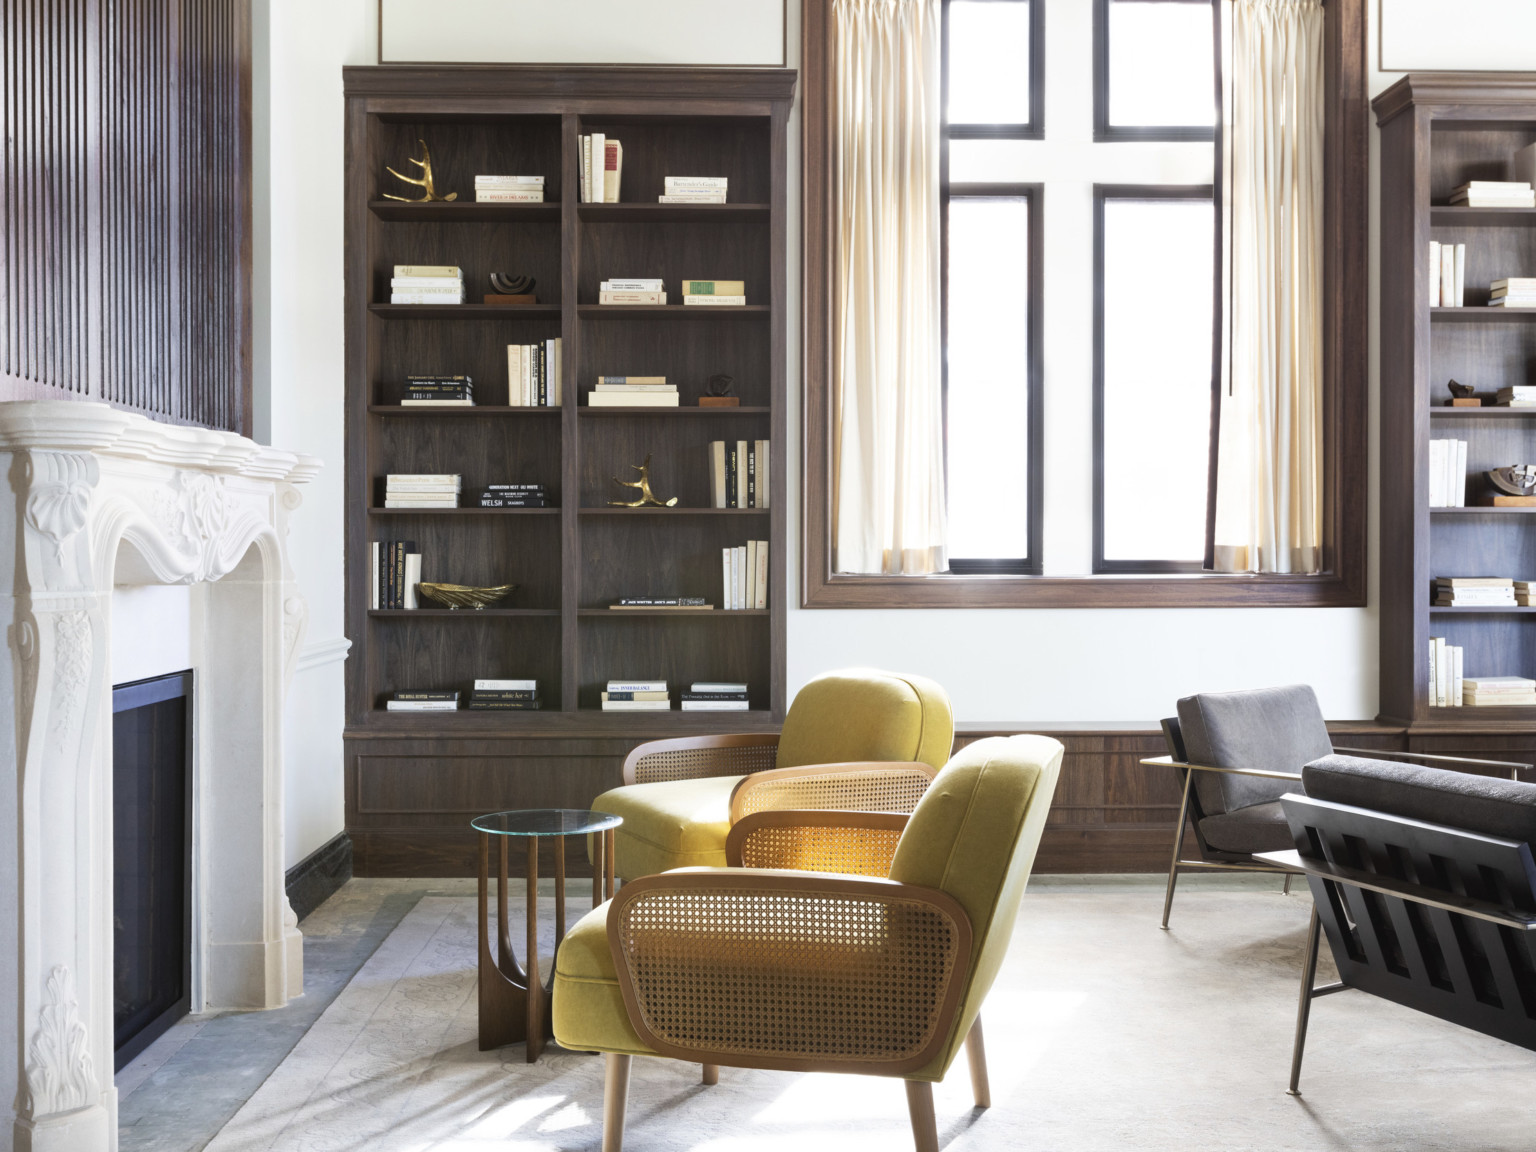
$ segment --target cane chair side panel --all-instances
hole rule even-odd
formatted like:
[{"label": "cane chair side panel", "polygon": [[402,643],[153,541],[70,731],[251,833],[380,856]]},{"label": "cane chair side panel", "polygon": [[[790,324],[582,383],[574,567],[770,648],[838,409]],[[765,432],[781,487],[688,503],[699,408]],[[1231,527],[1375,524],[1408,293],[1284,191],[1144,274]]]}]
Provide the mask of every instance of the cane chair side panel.
[{"label": "cane chair side panel", "polygon": [[942,892],[880,880],[724,871],[657,875],[626,885],[615,899],[607,926],[627,1010],[641,1040],[663,1056],[709,1064],[805,1071],[837,1071],[898,1076],[922,1068],[949,1037],[971,947],[971,927],[960,905]]},{"label": "cane chair side panel", "polygon": [[727,864],[734,867],[840,873],[884,878],[889,875],[890,865],[908,818],[902,813],[784,810],[754,812],[733,825],[726,841]]},{"label": "cane chair side panel", "polygon": [[831,809],[911,813],[928,789],[936,770],[923,763],[899,761],[891,762],[861,762],[785,768],[755,773],[738,784],[731,798],[731,819],[733,823],[752,813],[778,809]]},{"label": "cane chair side panel", "polygon": [[1317,875],[1307,877],[1342,983],[1536,1051],[1536,933],[1425,902],[1473,900],[1505,909],[1514,917],[1536,919],[1536,867],[1528,844],[1291,794],[1282,801],[1300,856],[1378,878],[1386,885],[1411,886],[1419,896],[1400,896]]},{"label": "cane chair side panel", "polygon": [[776,764],[778,736],[758,734],[729,734],[659,740],[640,745],[630,752],[623,766],[623,781],[627,785],[722,776],[739,776],[773,768]]}]

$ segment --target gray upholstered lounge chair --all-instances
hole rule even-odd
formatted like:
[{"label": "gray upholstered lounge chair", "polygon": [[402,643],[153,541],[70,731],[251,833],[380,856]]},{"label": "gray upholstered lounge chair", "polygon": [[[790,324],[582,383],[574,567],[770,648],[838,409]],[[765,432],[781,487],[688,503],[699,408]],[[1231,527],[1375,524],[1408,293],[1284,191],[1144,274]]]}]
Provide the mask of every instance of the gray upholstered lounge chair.
[{"label": "gray upholstered lounge chair", "polygon": [[[1425,761],[1473,771],[1495,772],[1514,779],[1525,764],[1333,747],[1317,698],[1309,685],[1293,685],[1247,691],[1199,694],[1178,700],[1178,716],[1162,722],[1171,755],[1142,761],[1146,765],[1173,766],[1180,774],[1183,792],[1170,863],[1162,922],[1166,930],[1179,871],[1186,869],[1224,869],[1284,874],[1286,891],[1296,870],[1255,858],[1255,854],[1291,848],[1293,841],[1279,797],[1302,790],[1301,771],[1305,764],[1339,751],[1381,760]],[[1181,851],[1186,820],[1192,821],[1200,859],[1185,859]]]},{"label": "gray upholstered lounge chair", "polygon": [[[1348,988],[1358,989],[1536,1051],[1536,870],[1531,847],[1536,841],[1536,784],[1346,756],[1328,756],[1303,767],[1305,795],[1287,794],[1282,800],[1295,850],[1264,854],[1267,864],[1305,872],[1315,901],[1300,992],[1289,1092],[1297,1095],[1311,999]],[[1325,932],[1340,975],[1340,982],[1314,987],[1320,929]]]}]

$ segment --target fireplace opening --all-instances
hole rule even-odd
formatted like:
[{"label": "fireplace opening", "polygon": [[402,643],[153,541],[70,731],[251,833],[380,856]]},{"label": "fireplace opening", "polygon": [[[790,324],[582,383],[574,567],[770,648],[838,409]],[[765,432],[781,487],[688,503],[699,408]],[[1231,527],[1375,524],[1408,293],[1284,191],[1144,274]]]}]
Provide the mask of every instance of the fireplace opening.
[{"label": "fireplace opening", "polygon": [[191,1009],[191,736],[192,670],[114,686],[113,693],[114,1024],[115,1069],[120,1069]]}]

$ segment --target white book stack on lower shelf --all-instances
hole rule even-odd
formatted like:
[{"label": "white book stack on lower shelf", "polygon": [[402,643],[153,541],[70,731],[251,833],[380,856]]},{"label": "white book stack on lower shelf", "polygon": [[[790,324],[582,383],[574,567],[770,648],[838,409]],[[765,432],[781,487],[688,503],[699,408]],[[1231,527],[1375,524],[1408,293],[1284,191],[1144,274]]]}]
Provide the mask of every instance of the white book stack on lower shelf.
[{"label": "white book stack on lower shelf", "polygon": [[724,610],[759,610],[768,608],[769,564],[769,540],[750,540],[745,545],[722,549],[722,571],[723,593],[722,606]]},{"label": "white book stack on lower shelf", "polygon": [[457,474],[389,474],[386,478],[385,505],[386,509],[411,510],[448,509],[457,508],[462,485],[461,476]]},{"label": "white book stack on lower shelf", "polygon": [[750,708],[747,684],[732,682],[693,682],[687,691],[681,693],[681,711],[746,711]]},{"label": "white book stack on lower shelf", "polygon": [[391,304],[434,304],[459,305],[464,303],[464,289],[461,269],[456,266],[431,266],[395,265],[391,282]]},{"label": "white book stack on lower shelf", "polygon": [[616,680],[610,679],[601,695],[601,706],[603,711],[668,711],[672,707],[666,680]]}]

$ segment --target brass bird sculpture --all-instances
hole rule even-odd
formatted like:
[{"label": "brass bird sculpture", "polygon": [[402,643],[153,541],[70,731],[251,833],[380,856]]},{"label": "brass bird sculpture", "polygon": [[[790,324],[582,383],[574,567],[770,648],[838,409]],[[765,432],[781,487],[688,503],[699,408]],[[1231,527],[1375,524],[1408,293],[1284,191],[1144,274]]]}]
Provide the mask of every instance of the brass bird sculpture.
[{"label": "brass bird sculpture", "polygon": [[430,153],[423,139],[418,140],[423,152],[423,160],[408,156],[407,160],[422,170],[422,178],[411,178],[389,167],[385,170],[400,180],[424,188],[424,195],[419,199],[413,200],[407,197],[384,194],[385,199],[414,203],[423,203],[437,201],[455,201],[457,193],[451,193],[446,196],[440,196],[436,193]]},{"label": "brass bird sculpture", "polygon": [[663,502],[651,492],[649,472],[652,456],[648,454],[643,464],[630,466],[640,472],[640,480],[632,482],[620,481],[614,476],[613,481],[621,486],[639,489],[642,498],[632,502],[610,501],[608,506],[637,508],[650,506],[659,507],[674,507],[677,503],[677,496]]}]

